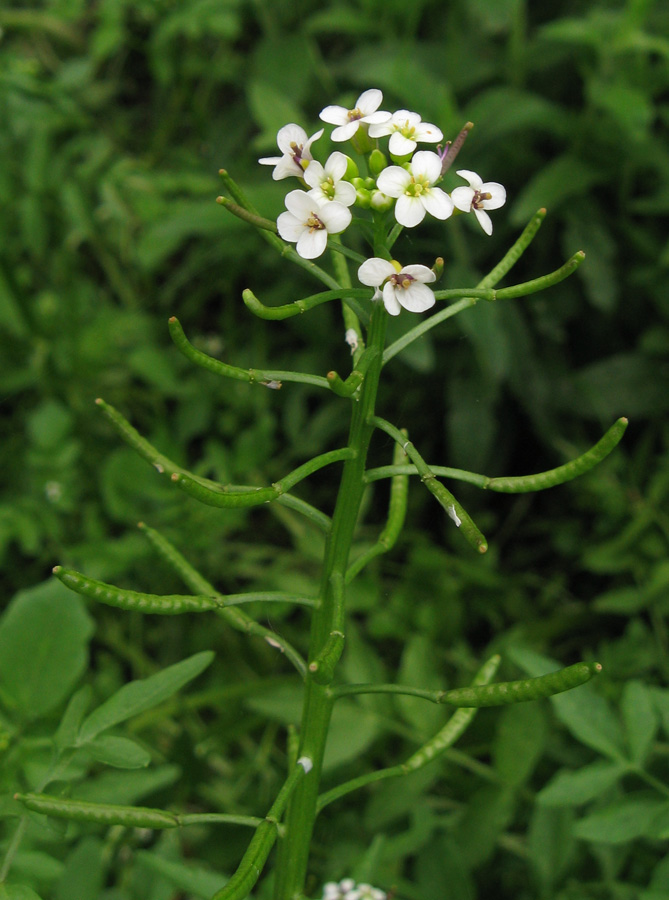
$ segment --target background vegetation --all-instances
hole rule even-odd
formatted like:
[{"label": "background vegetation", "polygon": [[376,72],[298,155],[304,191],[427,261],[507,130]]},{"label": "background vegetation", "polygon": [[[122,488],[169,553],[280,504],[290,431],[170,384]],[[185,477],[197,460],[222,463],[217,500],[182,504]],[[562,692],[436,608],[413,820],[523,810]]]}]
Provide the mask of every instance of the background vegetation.
[{"label": "background vegetation", "polygon": [[[287,302],[312,291],[304,273],[288,269],[253,232],[215,204],[218,168],[228,168],[269,218],[281,211],[284,191],[255,160],[274,153],[276,130],[290,120],[312,128],[323,105],[350,102],[366,87],[382,88],[387,109],[414,108],[453,138],[468,119],[476,123],[460,158],[463,166],[506,185],[509,198],[489,241],[462,219],[403,241],[411,262],[445,256],[444,287],[473,284],[496,262],[537,207],[548,207],[546,223],[513,275],[516,282],[550,271],[578,248],[588,255],[577,275],[545,294],[513,304],[475,307],[389,365],[381,399],[430,461],[497,475],[541,471],[583,450],[620,414],[632,421],[623,445],[600,469],[570,486],[517,498],[460,493],[492,545],[486,558],[475,559],[425,493],[413,487],[407,530],[393,554],[356,582],[343,676],[350,680],[388,679],[436,687],[463,683],[486,654],[503,652],[503,678],[534,670],[540,653],[564,663],[599,658],[606,675],[570,700],[484,712],[449,760],[397,784],[389,782],[329,807],[315,839],[312,887],[352,873],[410,900],[669,898],[669,866],[663,856],[669,825],[669,705],[666,612],[669,472],[667,442],[669,324],[667,214],[669,210],[669,9],[658,0],[557,1],[549,6],[513,0],[333,0],[325,7],[313,0],[46,0],[0,10],[0,247],[0,432],[2,597],[10,611],[0,625],[0,646],[13,646],[11,611],[74,602],[47,577],[56,562],[135,588],[170,593],[182,588],[134,526],[140,519],[161,530],[224,592],[251,584],[300,591],[317,572],[319,553],[311,532],[285,511],[221,512],[202,508],[160,481],[111,431],[92,403],[98,395],[115,405],[166,454],[219,481],[264,483],[338,440],[346,424],[345,401],[319,398],[305,385],[264,392],[191,369],[170,343],[165,320],[174,313],[200,347],[236,365],[344,371],[348,353],[333,309],[273,325],[251,318],[240,301],[247,285],[266,303]],[[151,769],[116,773],[94,766],[78,797],[256,814],[267,807],[285,768],[285,728],[299,713],[299,688],[271,647],[197,620],[157,621],[83,605],[62,689],[38,709],[19,708],[0,681],[6,744],[2,809],[11,835],[14,789],[28,787],[43,760],[25,756],[59,721],[69,690],[87,680],[100,701],[128,678],[142,677],[199,650],[214,648],[218,657],[186,702],[132,721],[130,729],[152,751]],[[248,832],[196,830],[159,837],[81,827],[62,837],[34,824],[12,874],[44,897],[119,900],[208,897],[241,856]],[[403,758],[444,720],[442,711],[411,700],[367,697],[342,709],[331,744],[332,783]],[[303,616],[272,611],[271,624],[300,646],[306,623]],[[386,501],[381,487],[372,492],[361,541],[373,535]],[[315,501],[327,508],[333,484],[315,479]],[[385,464],[390,448],[380,440],[373,452]],[[271,896],[267,879],[256,894]]]}]

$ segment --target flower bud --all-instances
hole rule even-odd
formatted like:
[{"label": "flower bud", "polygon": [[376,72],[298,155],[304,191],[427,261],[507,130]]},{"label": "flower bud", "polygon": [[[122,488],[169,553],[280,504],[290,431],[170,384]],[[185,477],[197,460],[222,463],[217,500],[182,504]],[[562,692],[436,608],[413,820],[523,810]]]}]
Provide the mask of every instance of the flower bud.
[{"label": "flower bud", "polygon": [[366,209],[370,207],[371,201],[371,195],[369,190],[365,184],[365,180],[359,177],[357,177],[352,179],[352,183],[356,191],[356,205]]},{"label": "flower bud", "polygon": [[380,211],[385,211],[391,208],[395,202],[394,198],[390,197],[378,190],[376,190],[371,193],[370,204],[373,209]]},{"label": "flower bud", "polygon": [[387,165],[387,159],[384,153],[376,147],[372,152],[369,157],[368,163],[370,172],[374,177],[378,177],[380,173]]},{"label": "flower bud", "polygon": [[350,156],[346,156],[347,163],[347,167],[345,172],[343,176],[343,180],[350,181],[359,176],[359,170],[357,165],[354,160]]}]

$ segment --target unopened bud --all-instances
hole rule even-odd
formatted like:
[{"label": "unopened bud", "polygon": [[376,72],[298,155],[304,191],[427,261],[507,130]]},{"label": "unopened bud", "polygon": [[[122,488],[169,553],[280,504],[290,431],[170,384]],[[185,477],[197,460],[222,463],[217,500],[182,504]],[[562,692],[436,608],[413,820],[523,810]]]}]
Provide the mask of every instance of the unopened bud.
[{"label": "unopened bud", "polygon": [[384,153],[377,148],[372,151],[369,157],[368,163],[370,172],[376,178],[387,165],[387,159]]}]

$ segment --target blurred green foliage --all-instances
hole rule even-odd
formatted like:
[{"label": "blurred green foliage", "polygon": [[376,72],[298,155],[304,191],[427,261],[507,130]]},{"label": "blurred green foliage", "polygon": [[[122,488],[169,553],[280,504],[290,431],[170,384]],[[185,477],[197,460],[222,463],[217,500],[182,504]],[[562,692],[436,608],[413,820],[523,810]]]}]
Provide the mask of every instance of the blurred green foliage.
[{"label": "blurred green foliage", "polygon": [[[311,292],[313,285],[273,256],[256,234],[215,204],[218,168],[227,167],[269,218],[281,211],[286,185],[273,183],[255,159],[274,153],[277,128],[291,120],[313,130],[324,105],[352,101],[367,86],[383,89],[386,109],[407,106],[454,137],[467,119],[476,123],[458,162],[506,186],[510,200],[487,241],[462,218],[401,239],[397,252],[423,262],[445,256],[444,287],[474,284],[505,250],[537,207],[549,207],[544,227],[512,276],[518,282],[551,270],[578,248],[587,251],[586,265],[550,293],[503,306],[475,306],[389,365],[380,400],[430,461],[498,475],[541,471],[584,451],[619,414],[632,420],[623,447],[585,480],[540,495],[515,498],[461,493],[491,541],[487,559],[473,559],[420,491],[413,490],[408,528],[392,557],[357,581],[350,600],[354,622],[342,670],[349,681],[395,680],[435,687],[464,683],[486,652],[505,651],[508,677],[540,665],[525,647],[563,661],[598,657],[608,673],[596,689],[573,697],[623,743],[605,746],[583,730],[577,711],[533,705],[480,714],[462,746],[443,764],[328,807],[315,839],[313,893],[322,881],[346,875],[370,878],[408,900],[463,898],[666,900],[668,698],[667,568],[669,270],[669,9],[659,0],[535,3],[518,0],[332,0],[326,7],[311,0],[47,0],[0,9],[0,397],[0,553],[4,600],[24,605],[30,584],[38,604],[53,591],[42,583],[55,561],[137,588],[168,592],[179,588],[133,527],[140,518],[163,530],[222,591],[252,585],[300,591],[317,570],[319,549],[300,520],[287,510],[219,512],[201,507],[164,485],[109,429],[92,404],[97,395],[116,405],[164,453],[217,480],[265,483],[339,439],[347,423],[345,403],[300,385],[266,392],[191,369],[169,342],[165,319],[175,313],[200,347],[237,365],[344,371],[349,354],[331,309],[272,325],[252,319],[240,301],[245,286],[277,305]],[[81,623],[73,654],[92,653],[88,681],[100,701],[124,683],[205,648],[218,650],[199,696],[131,724],[133,735],[152,749],[152,770],[96,774],[79,796],[255,813],[270,801],[284,767],[284,726],[295,721],[300,694],[271,649],[209,624],[146,620],[95,608],[95,642]],[[43,897],[124,900],[210,896],[244,851],[245,832],[165,834],[143,849],[143,836],[73,829],[68,842],[36,825],[16,872]],[[337,782],[395,760],[443,721],[440,711],[412,700],[367,696],[341,708],[330,751]],[[10,757],[3,792],[29,782],[40,759],[19,765],[20,740],[40,741],[63,713],[58,695],[28,726],[1,697]],[[271,623],[299,644],[305,619],[273,609]],[[332,484],[319,477],[308,499],[327,506]],[[368,498],[371,523],[386,501],[380,489]],[[372,453],[388,463],[389,447],[381,441]],[[374,526],[361,525],[360,540],[373,539]],[[62,679],[81,677],[72,659]],[[411,324],[401,316],[390,337]]]}]

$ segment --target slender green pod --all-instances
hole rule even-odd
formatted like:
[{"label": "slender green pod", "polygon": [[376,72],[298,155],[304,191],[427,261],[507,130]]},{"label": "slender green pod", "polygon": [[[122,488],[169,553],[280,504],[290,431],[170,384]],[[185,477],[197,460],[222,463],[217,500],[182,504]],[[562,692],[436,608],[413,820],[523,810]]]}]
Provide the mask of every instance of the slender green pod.
[{"label": "slender green pod", "polygon": [[182,470],[175,463],[163,455],[142,436],[118,410],[98,397],[95,402],[120,436],[161,474],[170,474]]},{"label": "slender green pod", "polygon": [[204,481],[183,470],[172,474],[171,478],[179,487],[191,496],[208,505],[220,508],[232,508],[251,507],[274,501],[302,480],[326,465],[352,458],[356,454],[353,449],[346,447],[318,455],[297,468],[270,487],[241,490],[237,488],[233,490],[226,486]]},{"label": "slender green pod", "polygon": [[246,209],[228,198],[223,196],[216,197],[216,202],[223,206],[234,215],[243,220],[256,227],[277,234],[277,229],[276,222],[261,216]]},{"label": "slender green pod", "polygon": [[[387,521],[376,543],[353,561],[346,571],[345,583],[350,583],[363,568],[375,557],[389,551],[395,544],[400,534],[404,524],[407,509],[409,477],[406,473],[391,476],[390,494]],[[405,453],[400,444],[395,441],[393,453],[393,467],[399,466],[405,457]],[[409,436],[407,431],[402,428],[401,433],[405,439]]]},{"label": "slender green pod", "polygon": [[381,417],[373,416],[371,422],[394,439],[415,465],[425,486],[434,496],[460,530],[467,541],[480,553],[485,553],[488,548],[487,540],[478,528],[464,508],[444,485],[439,482],[433,472],[411,442],[407,440],[401,431]]},{"label": "slender green pod", "polygon": [[323,291],[282,306],[269,307],[262,303],[250,289],[245,289],[241,295],[246,306],[254,315],[265,320],[283,320],[306,312],[324,303],[346,297],[350,299],[367,299],[369,295],[369,290],[354,288],[338,288],[333,290]]},{"label": "slender green pod", "polygon": [[218,608],[225,603],[213,597],[184,595],[158,595],[123,589],[88,577],[74,570],[57,565],[52,570],[54,575],[66,586],[77,593],[108,605],[127,610],[138,611],[146,614],[173,615],[195,612],[207,612]]},{"label": "slender green pod", "polygon": [[148,808],[94,803],[83,801],[57,798],[45,794],[27,793],[13,796],[30,810],[56,818],[82,822],[91,822],[109,826],[118,825],[132,827],[158,829],[175,828],[180,824],[177,815],[163,810]]},{"label": "slender green pod", "polygon": [[[371,772],[339,785],[319,796],[317,805],[318,813],[330,803],[360,788],[381,780],[403,776],[426,765],[437,756],[453,745],[467,728],[477,713],[477,709],[458,709],[435,736],[429,740],[404,763]],[[496,655],[487,661],[478,672],[473,682],[474,685],[486,684],[494,677],[500,662],[500,657]],[[335,688],[332,692],[334,696],[345,696],[345,691],[340,692]],[[360,687],[378,687],[374,685],[366,686],[362,685]]]},{"label": "slender green pod", "polygon": [[[457,710],[449,719],[441,730],[406,761],[403,768],[407,771],[411,771],[421,768],[453,744],[467,728],[476,714],[476,709],[471,707]],[[498,654],[486,661],[476,675],[469,690],[479,690],[488,685],[498,669],[501,659]]]},{"label": "slender green pod", "polygon": [[280,388],[283,382],[290,382],[310,384],[323,388],[329,388],[328,381],[324,377],[309,374],[280,370],[271,370],[245,369],[227,364],[210,356],[199,350],[188,340],[178,319],[173,316],[168,321],[168,326],[173,342],[183,355],[195,364],[217,375],[233,379],[276,389]]},{"label": "slender green pod", "polygon": [[364,379],[364,374],[357,370],[352,371],[346,380],[342,380],[336,371],[329,371],[326,377],[329,385],[332,391],[339,396],[346,398],[351,397],[360,386]]},{"label": "slender green pod", "polygon": [[[306,678],[306,662],[299,652],[282,636],[259,624],[245,612],[237,607],[223,607],[217,608],[217,614],[237,631],[262,638],[271,646],[280,650],[291,662],[302,678]],[[210,595],[224,603],[224,598],[184,557],[161,533],[143,523],[139,523],[139,526],[157,552],[180,576],[186,585],[193,590],[205,595]]]},{"label": "slender green pod", "polygon": [[558,671],[534,678],[477,687],[467,687],[444,692],[440,702],[459,707],[476,708],[497,706],[539,699],[563,692],[585,683],[602,670],[601,664],[581,662]]},{"label": "slender green pod", "polygon": [[611,426],[600,440],[590,449],[580,456],[554,469],[533,475],[514,477],[498,477],[489,479],[484,486],[486,489],[500,492],[519,493],[543,490],[569,481],[587,472],[608,456],[620,441],[628,425],[628,419],[622,416]]},{"label": "slender green pod", "polygon": [[518,238],[500,261],[479,283],[476,287],[481,288],[494,287],[511,269],[529,246],[536,235],[546,216],[546,208],[541,208],[534,215]]},{"label": "slender green pod", "polygon": [[341,656],[344,648],[345,640],[345,636],[343,631],[335,630],[330,633],[326,642],[322,650],[316,659],[310,663],[308,667],[311,677],[319,684],[324,685],[328,684],[333,680],[335,667]]},{"label": "slender green pod", "polygon": [[14,799],[22,803],[27,809],[53,817],[73,821],[99,823],[109,826],[117,825],[156,829],[165,829],[205,823],[242,825],[257,828],[263,820],[256,817],[230,814],[207,813],[177,814],[155,808],[135,807],[58,798],[45,794],[27,793],[14,795]]},{"label": "slender green pod", "polygon": [[290,797],[298,783],[312,768],[312,760],[302,756],[297,762],[285,782],[265,818],[258,827],[236,871],[224,887],[213,896],[212,900],[246,900],[250,891],[258,880],[268,856],[277,838],[280,818]]},{"label": "slender green pod", "polygon": [[585,259],[585,252],[577,251],[571,258],[555,271],[523,283],[496,290],[496,300],[519,298],[542,291],[562,281],[574,273]]}]

